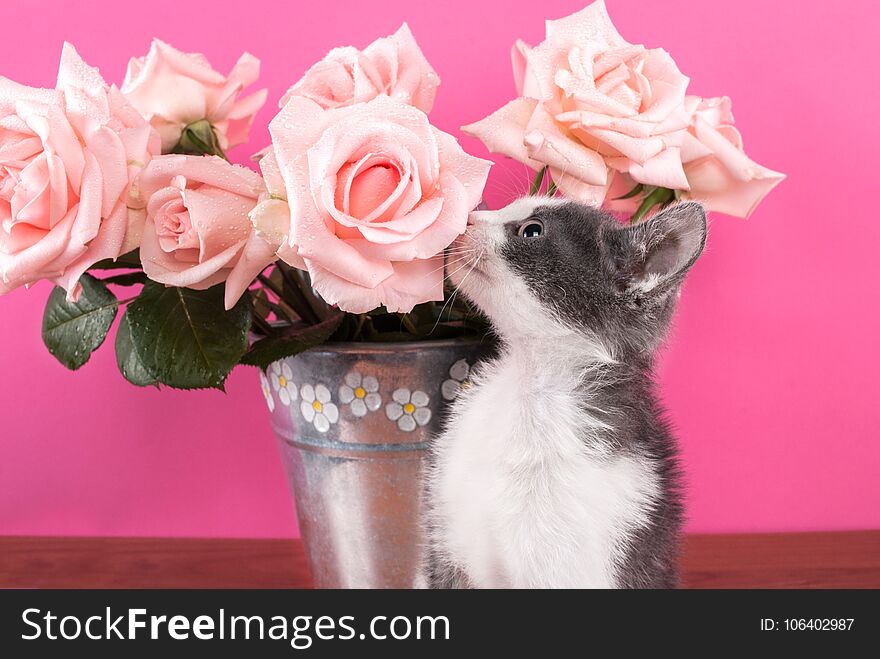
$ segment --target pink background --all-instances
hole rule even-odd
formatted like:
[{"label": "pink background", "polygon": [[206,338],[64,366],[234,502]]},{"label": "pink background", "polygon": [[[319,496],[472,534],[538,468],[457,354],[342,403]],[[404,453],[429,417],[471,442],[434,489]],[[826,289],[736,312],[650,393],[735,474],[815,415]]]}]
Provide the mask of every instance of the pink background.
[{"label": "pink background", "polygon": [[[662,371],[664,395],[681,440],[689,490],[690,531],[880,528],[880,398],[877,344],[880,328],[877,262],[880,228],[874,202],[878,154],[876,60],[877,3],[741,0],[737,2],[608,0],[610,14],[625,38],[668,49],[700,95],[730,94],[748,152],[757,161],[790,176],[747,221],[716,215],[712,220],[708,249],[690,278]],[[228,393],[140,390],[126,384],[117,373],[112,346],[107,344],[79,373],[69,373],[46,352],[40,340],[41,312],[49,287],[44,285],[0,299],[0,534],[83,534],[283,537],[295,533],[294,514],[254,370],[240,367],[229,380]],[[186,50],[203,52],[224,72],[245,48],[261,58],[270,101],[258,117],[251,145],[232,153],[239,161],[268,141],[266,126],[281,93],[333,45],[361,45],[394,31],[405,18],[443,81],[432,120],[447,132],[486,114],[514,95],[508,51],[517,36],[538,43],[545,18],[560,17],[582,7],[585,1],[306,2],[149,0],[133,8],[117,1],[61,2],[4,0],[0,28],[0,73],[25,83],[52,87],[62,40],[67,39],[111,81],[121,82],[128,57],[145,53],[154,34]],[[523,171],[504,163],[493,171],[488,199],[494,207],[525,187]],[[464,138],[464,147],[485,156],[478,142]]]}]

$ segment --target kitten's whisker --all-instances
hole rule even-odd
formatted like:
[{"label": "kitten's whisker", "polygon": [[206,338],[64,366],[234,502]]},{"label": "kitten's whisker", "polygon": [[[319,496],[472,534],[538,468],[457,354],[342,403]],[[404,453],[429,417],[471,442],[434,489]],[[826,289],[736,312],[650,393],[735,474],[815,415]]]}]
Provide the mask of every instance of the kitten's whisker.
[{"label": "kitten's whisker", "polygon": [[446,269],[451,264],[455,265],[467,259],[466,255],[463,257],[459,258],[448,261],[444,261],[442,265],[424,274],[422,278],[425,278],[434,274],[439,271]]},{"label": "kitten's whisker", "polygon": [[471,262],[464,259],[462,259],[455,261],[455,265],[457,265],[463,261],[468,261],[461,265],[453,271],[447,273],[445,278],[447,279],[458,272],[471,265]]},{"label": "kitten's whisker", "polygon": [[[447,301],[445,301],[438,315],[437,320],[431,330],[431,334],[436,329],[439,324],[447,305],[452,305],[461,287],[474,270],[484,254],[482,250],[478,257],[474,261],[470,269],[462,279],[458,286],[455,287],[452,294]],[[467,266],[463,266],[455,271],[456,273]],[[451,276],[451,272],[447,277]]]}]

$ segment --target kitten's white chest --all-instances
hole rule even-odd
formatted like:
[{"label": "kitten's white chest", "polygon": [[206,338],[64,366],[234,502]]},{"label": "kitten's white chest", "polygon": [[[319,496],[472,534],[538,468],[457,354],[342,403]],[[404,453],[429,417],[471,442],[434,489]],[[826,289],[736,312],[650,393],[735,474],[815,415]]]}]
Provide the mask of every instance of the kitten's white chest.
[{"label": "kitten's white chest", "polygon": [[456,406],[447,431],[437,441],[437,461],[431,484],[436,541],[445,557],[464,570],[475,587],[614,587],[614,573],[629,533],[643,524],[658,493],[657,480],[648,462],[631,457],[611,456],[604,451],[600,433],[608,429],[587,412],[570,382],[562,374],[525,372],[525,366],[509,356],[489,366],[480,380]]}]

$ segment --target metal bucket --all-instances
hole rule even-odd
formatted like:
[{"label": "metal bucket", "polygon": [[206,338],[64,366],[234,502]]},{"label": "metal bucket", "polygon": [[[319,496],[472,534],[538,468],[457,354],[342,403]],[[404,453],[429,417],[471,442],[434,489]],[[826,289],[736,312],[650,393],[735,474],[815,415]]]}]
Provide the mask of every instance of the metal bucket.
[{"label": "metal bucket", "polygon": [[420,472],[430,437],[439,430],[449,405],[462,386],[467,386],[470,369],[486,348],[473,340],[441,340],[421,342],[328,344],[273,364],[261,378],[274,429],[295,499],[300,530],[317,588],[409,588],[414,586],[421,541],[419,524]]}]

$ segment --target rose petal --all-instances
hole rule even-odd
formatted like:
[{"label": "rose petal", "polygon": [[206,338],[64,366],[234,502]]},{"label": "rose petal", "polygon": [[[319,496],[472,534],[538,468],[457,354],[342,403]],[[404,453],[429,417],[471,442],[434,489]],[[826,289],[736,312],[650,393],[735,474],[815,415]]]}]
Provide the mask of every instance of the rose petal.
[{"label": "rose petal", "polygon": [[553,97],[555,84],[554,77],[560,58],[566,56],[571,47],[583,44],[585,35],[589,35],[590,40],[597,50],[607,50],[626,47],[631,45],[620,36],[607,13],[603,0],[597,0],[582,10],[564,18],[546,22],[546,36],[544,41],[532,50],[529,60],[537,85],[541,91],[540,98],[547,99]]},{"label": "rose petal", "polygon": [[474,209],[481,202],[488,175],[493,163],[466,153],[455,138],[444,132],[434,129],[442,169],[452,174],[462,185],[466,194],[465,203],[469,210]]},{"label": "rose petal", "polygon": [[174,154],[160,156],[152,159],[141,175],[139,183],[142,194],[146,197],[167,184],[167,180],[175,176],[183,176],[188,180],[197,182],[242,196],[256,197],[264,190],[262,179],[256,172],[240,165],[233,165],[216,156],[191,156]]},{"label": "rose petal", "polygon": [[243,197],[219,188],[204,185],[197,189],[188,189],[183,192],[184,200],[193,227],[199,238],[199,261],[206,261],[234,244],[242,244],[253,230],[247,214],[257,205],[254,197]]},{"label": "rose petal", "polygon": [[443,261],[441,256],[429,260],[404,263],[393,263],[393,274],[372,288],[363,287],[339,277],[313,263],[307,262],[313,285],[325,301],[353,313],[365,313],[383,305],[390,313],[407,313],[417,304],[429,301],[438,301],[443,299]]},{"label": "rose petal", "polygon": [[264,106],[268,96],[268,89],[262,89],[246,97],[238,99],[233,106],[225,120],[219,121],[215,120],[214,125],[225,138],[228,149],[248,141],[250,130],[258,111]]},{"label": "rose petal", "polygon": [[226,281],[224,302],[227,310],[231,309],[257,276],[269,265],[276,260],[275,248],[261,238],[256,232],[252,232],[242,250],[238,260],[228,275]]},{"label": "rose petal", "polygon": [[[565,197],[577,200],[583,203],[594,206],[600,206],[605,199],[607,190],[607,185],[593,185],[586,183],[578,177],[563,171],[551,167],[550,174],[552,179],[560,191]],[[613,177],[609,175],[609,181]]]},{"label": "rose petal", "polygon": [[543,164],[529,158],[527,149],[523,141],[528,123],[538,104],[537,100],[526,98],[519,98],[512,101],[480,121],[461,127],[462,132],[481,140],[491,152],[508,156],[536,170],[542,168]]},{"label": "rose petal", "polygon": [[405,217],[410,218],[419,210],[429,205],[431,214],[436,213],[436,217],[421,230],[417,240],[401,241],[390,243],[379,243],[374,236],[365,235],[366,240],[353,240],[349,243],[354,245],[364,254],[372,258],[385,259],[392,261],[409,261],[417,259],[428,259],[440,253],[453,242],[456,237],[465,231],[469,211],[468,196],[462,184],[451,173],[445,173],[440,196],[422,203],[418,210]]},{"label": "rose petal", "polygon": [[620,198],[630,193],[637,183],[625,173],[617,172],[612,170],[610,173],[611,182],[606,193],[605,200],[602,205],[609,210],[625,214],[631,214],[635,212],[641,202],[641,197],[637,196],[621,199]]},{"label": "rose petal", "polygon": [[[394,273],[391,264],[369,260],[336,236],[329,228],[310,195],[301,194],[301,190],[309,190],[309,174],[305,165],[308,161],[306,154],[320,135],[326,121],[333,119],[333,113],[341,112],[348,116],[347,109],[323,111],[315,102],[299,97],[293,97],[270,124],[276,158],[286,186],[293,221],[288,243],[292,247],[296,245],[295,254],[318,265],[325,264],[347,280],[365,287],[382,281]],[[286,256],[279,250],[279,255],[287,260]]]},{"label": "rose petal", "polygon": [[324,108],[333,108],[352,101],[355,93],[354,89],[353,70],[359,56],[358,51],[350,46],[331,50],[324,59],[311,66],[299,81],[289,88],[279,101],[279,108],[283,108],[292,97],[300,96],[310,99]]},{"label": "rose petal", "polygon": [[0,160],[12,155],[25,159],[5,168],[24,181],[12,199],[19,219],[35,224],[28,229],[12,227],[11,208],[3,220],[0,262],[4,290],[48,277],[68,290],[68,299],[75,299],[79,292],[78,280],[81,274],[98,260],[118,257],[129,236],[139,237],[141,213],[128,213],[129,189],[133,177],[159,147],[143,118],[127,104],[116,89],[107,85],[95,68],[85,64],[70,44],[64,44],[56,90],[32,90],[0,78]]},{"label": "rose petal", "polygon": [[285,242],[290,228],[290,211],[286,201],[271,198],[267,198],[262,201],[250,211],[249,218],[257,233],[263,241],[273,246],[276,250]]},{"label": "rose petal", "polygon": [[227,77],[213,69],[205,57],[198,54],[184,53],[161,41],[154,40],[146,57],[131,60],[121,91],[144,117],[148,119],[161,134],[163,150],[169,152],[179,139],[183,127],[187,124],[204,119],[209,120],[217,132],[222,148],[229,148],[245,141],[256,113],[266,101],[266,91],[262,90],[244,98],[239,97],[243,89],[255,81],[259,74],[260,61],[248,53],[243,54]]},{"label": "rose petal", "polygon": [[756,164],[752,178],[745,180],[735,177],[719,161],[709,158],[687,166],[686,171],[691,188],[687,198],[701,201],[708,209],[734,216],[746,218],[750,216],[760,202],[775,186],[785,179],[785,175],[765,168]]},{"label": "rose petal", "polygon": [[353,172],[351,177],[346,186],[345,203],[345,212],[354,217],[368,219],[372,213],[384,204],[396,198],[391,195],[396,192],[402,179],[396,167],[380,162],[373,165],[365,164],[365,169]]},{"label": "rose petal", "polygon": [[[0,273],[3,283],[12,285],[7,290],[42,278],[42,272],[53,272],[53,263],[57,260],[63,262],[65,256],[72,259],[84,252],[85,248],[81,243],[71,242],[70,235],[77,216],[77,207],[68,212],[63,219],[50,230],[44,234],[43,238],[24,249],[12,255],[0,252]],[[63,269],[57,265],[54,269],[56,274]]]},{"label": "rose petal", "polygon": [[403,23],[392,38],[398,43],[398,84],[392,89],[392,95],[400,91],[402,87],[406,89],[409,95],[411,104],[427,114],[432,110],[440,80],[436,73],[427,60],[412,34],[407,24]]},{"label": "rose petal", "polygon": [[681,160],[680,149],[675,146],[664,150],[659,154],[642,164],[623,158],[607,158],[608,166],[627,173],[636,181],[649,185],[681,190],[689,189],[688,180],[683,169]]},{"label": "rose petal", "polygon": [[108,86],[99,73],[98,69],[85,63],[71,44],[66,41],[63,45],[56,88],[64,93],[68,118],[77,122],[81,128],[90,123],[103,124],[110,120],[109,105],[106,94]]},{"label": "rose petal", "polygon": [[[399,245],[406,242],[405,251],[415,253],[415,248],[409,244],[412,240],[433,225],[441,221],[440,216],[445,199],[438,197],[425,200],[409,213],[397,219],[374,225],[365,224],[358,229],[365,240],[349,239],[349,244],[358,244],[365,255],[385,251],[380,245]],[[409,260],[420,257],[414,256],[394,260]],[[438,250],[424,256],[434,256]],[[370,249],[369,245],[375,245],[375,252]],[[438,249],[443,249],[446,245]]]},{"label": "rose petal", "polygon": [[644,64],[641,73],[650,82],[652,97],[650,105],[641,112],[641,120],[651,122],[660,122],[672,113],[683,106],[686,89],[689,83],[689,78],[681,73],[671,56],[665,50],[657,48],[649,50],[645,53]]},{"label": "rose petal", "polygon": [[220,91],[212,96],[209,100],[208,112],[209,116],[217,115],[228,116],[234,106],[237,95],[245,88],[257,80],[260,72],[260,60],[245,51],[240,57],[230,72],[222,82],[222,87]]},{"label": "rose petal", "polygon": [[151,220],[148,218],[141,242],[141,260],[145,274],[152,280],[171,286],[205,289],[223,281],[228,273],[223,270],[232,266],[233,261],[245,244],[245,240],[236,243],[211,258],[195,263],[188,261],[181,262],[177,257],[177,252],[168,253],[161,249],[156,232]]},{"label": "rose petal", "polygon": [[558,125],[544,108],[539,106],[535,111],[527,127],[524,142],[529,156],[534,160],[582,180],[587,184],[604,187],[607,183],[607,166],[599,153],[582,145],[569,134],[564,134]]},{"label": "rose petal", "polygon": [[100,229],[95,238],[91,241],[83,254],[67,266],[62,277],[55,281],[68,291],[67,300],[74,300],[76,295],[74,288],[82,274],[96,262],[104,259],[115,258],[122,253],[121,249],[128,227],[128,212],[124,202],[120,201],[115,209],[102,221]]},{"label": "rose petal", "polygon": [[73,190],[78,190],[81,184],[82,175],[85,162],[82,147],[76,134],[59,106],[51,105],[46,108],[46,134],[40,136],[43,142],[56,153],[64,164],[65,174],[68,179]]},{"label": "rose petal", "polygon": [[518,39],[515,43],[511,50],[511,60],[517,95],[521,97],[540,98],[540,88],[528,61],[532,50],[524,41]]},{"label": "rose petal", "polygon": [[[205,64],[155,38],[145,59],[131,61],[121,91],[148,121],[157,116],[180,127],[186,124],[207,117],[208,102],[205,85],[223,85],[223,77]],[[174,144],[168,144],[171,138],[164,138],[163,150],[169,150]]]},{"label": "rose petal", "polygon": [[90,154],[94,156],[101,171],[103,186],[103,201],[100,213],[105,216],[109,215],[119,199],[125,192],[129,184],[127,156],[124,146],[117,132],[106,126],[101,126],[90,132],[85,138]]}]

